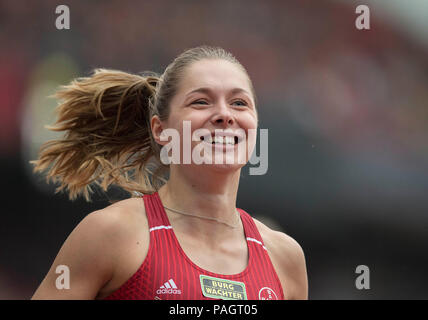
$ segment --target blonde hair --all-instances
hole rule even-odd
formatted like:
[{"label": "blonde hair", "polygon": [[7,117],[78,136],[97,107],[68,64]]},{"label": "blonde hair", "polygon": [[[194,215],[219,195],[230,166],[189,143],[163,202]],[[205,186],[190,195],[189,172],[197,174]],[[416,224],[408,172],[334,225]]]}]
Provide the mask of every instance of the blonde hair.
[{"label": "blonde hair", "polygon": [[[168,119],[170,101],[177,91],[178,85],[186,67],[195,62],[204,59],[222,59],[236,64],[248,75],[243,66],[229,52],[217,47],[202,46],[184,51],[167,67],[161,76],[151,72],[146,72],[140,75],[132,74],[116,70],[96,69],[91,76],[74,79],[70,84],[63,86],[53,96],[62,101],[57,108],[57,119],[54,125],[47,128],[54,131],[63,131],[64,135],[61,139],[46,142],[40,149],[39,158],[33,162],[35,172],[47,171],[47,181],[59,183],[56,192],[66,190],[71,200],[82,194],[88,202],[93,191],[90,185],[97,184],[106,192],[110,185],[116,185],[131,193],[135,191],[144,194],[152,193],[166,182],[165,174],[170,168],[160,162],[160,146],[153,140],[150,123],[152,116],[158,115],[161,121]],[[249,81],[254,98],[256,99],[250,79]]]}]

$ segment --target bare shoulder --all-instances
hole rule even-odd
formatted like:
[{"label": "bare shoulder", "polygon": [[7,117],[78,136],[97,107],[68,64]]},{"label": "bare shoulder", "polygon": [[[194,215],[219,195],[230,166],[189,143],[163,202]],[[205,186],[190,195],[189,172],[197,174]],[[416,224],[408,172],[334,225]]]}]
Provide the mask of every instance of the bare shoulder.
[{"label": "bare shoulder", "polygon": [[[128,199],[111,205],[106,208],[88,214],[73,230],[63,244],[46,276],[35,293],[32,299],[93,299],[113,280],[117,279],[120,263],[125,258],[125,254],[132,251],[131,244],[138,241],[139,245],[134,246],[139,248],[149,242],[144,237],[145,233],[141,231],[147,225],[143,202],[141,199]],[[70,278],[74,280],[69,290],[57,290],[56,285],[56,267],[66,265],[70,273]]]},{"label": "bare shoulder", "polygon": [[145,210],[144,205],[142,198],[131,198],[129,199],[123,200],[112,204],[105,208],[91,213],[84,219],[91,220],[100,224],[105,227],[116,228],[118,232],[122,228],[131,225],[138,220],[139,221],[146,220]]},{"label": "bare shoulder", "polygon": [[90,228],[94,230],[93,234],[98,234],[98,237],[102,237],[103,242],[109,246],[109,250],[112,256],[117,257],[123,252],[123,248],[128,246],[130,242],[137,238],[148,228],[148,224],[143,201],[142,198],[130,198],[113,204],[101,210],[95,211],[91,213],[84,219]]},{"label": "bare shoulder", "polygon": [[143,199],[139,197],[140,198],[131,198],[119,201],[112,204],[100,210],[92,212],[92,214],[102,214],[106,217],[112,218],[119,215],[122,217],[126,215],[130,218],[132,214],[136,209],[140,211],[143,210],[145,212]]},{"label": "bare shoulder", "polygon": [[87,215],[79,224],[75,229],[92,229],[91,235],[95,237],[101,236],[105,241],[114,240],[111,242],[115,242],[132,231],[134,226],[137,224],[141,227],[141,223],[146,222],[146,217],[143,202],[141,198],[131,198],[129,199],[123,200],[113,204],[103,209],[95,211]]},{"label": "bare shoulder", "polygon": [[[285,256],[290,264],[295,260],[301,260],[304,256],[303,250],[299,243],[294,239],[290,236],[282,232],[277,231],[273,230],[258,220],[254,219],[261,236],[267,248],[274,253],[278,252]],[[302,262],[300,261],[294,261],[297,262]]]},{"label": "bare shoulder", "polygon": [[107,296],[112,292],[116,290],[137,271],[147,253],[149,245],[149,240],[148,221],[145,212],[144,202],[142,198],[139,198],[132,198],[118,202],[99,211],[91,213],[93,221],[98,220],[93,225],[101,224],[100,236],[104,239],[104,252],[108,252],[112,267],[112,275],[109,280],[98,290],[97,299],[101,299]]},{"label": "bare shoulder", "polygon": [[285,233],[273,230],[257,220],[255,218],[254,220],[262,238],[283,287],[284,294],[287,299],[307,299],[307,292],[308,290],[306,264],[304,252],[299,243],[294,239]]}]

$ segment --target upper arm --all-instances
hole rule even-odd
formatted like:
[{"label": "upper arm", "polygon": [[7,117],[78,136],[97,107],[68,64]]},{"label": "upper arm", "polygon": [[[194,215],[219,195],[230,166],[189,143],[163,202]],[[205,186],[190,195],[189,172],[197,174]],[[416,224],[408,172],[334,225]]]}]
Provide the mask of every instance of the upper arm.
[{"label": "upper arm", "polygon": [[262,237],[272,262],[280,280],[286,298],[289,299],[304,300],[308,299],[308,284],[305,257],[303,250],[296,240],[282,232],[274,231],[263,225],[260,229]]},{"label": "upper arm", "polygon": [[275,260],[278,261],[279,272],[285,284],[284,290],[289,292],[289,299],[305,300],[308,299],[308,285],[306,265],[305,256],[303,250],[296,240],[283,233],[277,232],[275,236],[277,242],[276,247],[273,251],[275,255]]},{"label": "upper arm", "polygon": [[[114,246],[114,239],[118,234],[114,215],[101,211],[91,213],[82,220],[65,241],[55,259],[48,273],[31,299],[94,299],[102,286],[109,281],[113,274],[114,264],[113,256]],[[67,276],[67,272],[58,270],[59,274],[56,273],[58,266],[65,266],[69,272],[69,289],[57,287],[57,278],[59,283],[66,283],[59,281]]]}]

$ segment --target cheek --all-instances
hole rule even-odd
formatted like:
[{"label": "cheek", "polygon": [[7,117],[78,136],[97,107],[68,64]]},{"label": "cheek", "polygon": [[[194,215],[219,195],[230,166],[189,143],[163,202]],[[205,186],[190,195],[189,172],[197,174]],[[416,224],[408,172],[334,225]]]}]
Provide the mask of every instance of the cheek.
[{"label": "cheek", "polygon": [[167,124],[169,128],[177,129],[181,136],[183,132],[183,127],[188,128],[190,124],[192,130],[192,132],[198,123],[198,118],[191,114],[185,115],[187,114],[175,114],[170,117]]},{"label": "cheek", "polygon": [[185,141],[191,145],[196,144],[201,141],[194,142],[192,138],[193,138],[194,131],[204,126],[204,121],[202,117],[194,113],[190,113],[188,114],[182,114],[178,116],[173,116],[169,118],[168,124],[169,128],[176,130],[178,132],[180,144],[180,149],[182,150]]},{"label": "cheek", "polygon": [[192,129],[198,127],[208,120],[210,115],[206,109],[205,113],[203,110],[194,110],[188,109],[190,110],[183,110],[180,114],[176,114],[174,121],[175,124],[181,128],[183,125],[183,121],[187,121],[192,123]]},{"label": "cheek", "polygon": [[246,113],[248,114],[242,115],[239,119],[239,124],[241,128],[248,129],[257,129],[258,123],[258,119],[256,115],[251,113]]},{"label": "cheek", "polygon": [[242,117],[241,117],[239,125],[245,130],[247,137],[247,150],[248,154],[252,154],[253,151],[256,145],[257,137],[258,119],[256,115],[251,113],[249,113]]}]

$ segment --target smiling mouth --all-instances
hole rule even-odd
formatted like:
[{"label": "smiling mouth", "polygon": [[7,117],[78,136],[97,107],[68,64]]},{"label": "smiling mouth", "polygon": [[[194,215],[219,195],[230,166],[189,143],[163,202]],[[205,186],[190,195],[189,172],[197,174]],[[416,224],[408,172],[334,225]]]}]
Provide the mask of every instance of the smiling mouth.
[{"label": "smiling mouth", "polygon": [[210,136],[201,136],[200,139],[205,142],[208,143],[220,145],[235,145],[239,143],[242,139],[241,139],[237,136],[214,136],[214,138]]}]

